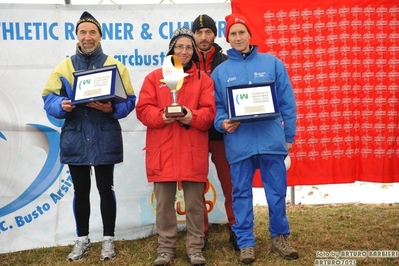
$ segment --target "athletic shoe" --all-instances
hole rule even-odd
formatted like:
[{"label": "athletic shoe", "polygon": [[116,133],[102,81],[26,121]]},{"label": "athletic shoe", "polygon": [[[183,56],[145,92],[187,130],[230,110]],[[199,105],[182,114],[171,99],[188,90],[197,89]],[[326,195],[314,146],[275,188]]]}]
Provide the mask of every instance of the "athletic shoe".
[{"label": "athletic shoe", "polygon": [[171,262],[175,259],[175,255],[174,254],[170,254],[165,252],[160,252],[162,253],[159,253],[155,261],[154,262],[154,266],[169,266]]},{"label": "athletic shoe", "polygon": [[76,240],[72,251],[67,257],[69,261],[73,261],[81,259],[87,255],[88,255],[89,252],[92,245],[89,238],[87,241],[82,241]]},{"label": "athletic shoe", "polygon": [[107,240],[103,240],[102,243],[102,248],[100,260],[104,261],[105,260],[112,259],[110,260],[115,259],[116,255],[115,249],[114,247],[114,243],[113,239],[109,239]]},{"label": "athletic shoe", "polygon": [[203,252],[195,252],[195,253],[188,255],[188,261],[192,264],[190,265],[197,266],[202,266],[206,265],[206,261],[202,253]]},{"label": "athletic shoe", "polygon": [[290,244],[288,240],[288,236],[284,235],[278,235],[272,238],[271,252],[278,252],[280,256],[286,259],[290,259],[291,260],[296,259],[299,257],[298,253]]},{"label": "athletic shoe", "polygon": [[240,261],[245,264],[250,264],[254,262],[255,260],[255,247],[245,247],[241,249],[240,256]]}]

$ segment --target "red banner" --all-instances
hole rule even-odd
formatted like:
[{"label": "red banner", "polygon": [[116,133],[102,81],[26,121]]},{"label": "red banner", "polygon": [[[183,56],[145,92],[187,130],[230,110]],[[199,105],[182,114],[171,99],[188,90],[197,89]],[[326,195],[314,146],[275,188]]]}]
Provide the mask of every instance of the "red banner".
[{"label": "red banner", "polygon": [[[248,19],[252,34],[251,43],[259,46],[261,51],[273,54],[285,62],[296,95],[298,116],[296,139],[291,153],[292,165],[288,172],[288,185],[300,185],[346,183],[357,181],[381,182],[385,183],[399,182],[399,8],[397,0],[382,1],[331,1],[308,1],[231,0],[233,12],[241,14]],[[258,176],[253,185],[261,186]]]}]

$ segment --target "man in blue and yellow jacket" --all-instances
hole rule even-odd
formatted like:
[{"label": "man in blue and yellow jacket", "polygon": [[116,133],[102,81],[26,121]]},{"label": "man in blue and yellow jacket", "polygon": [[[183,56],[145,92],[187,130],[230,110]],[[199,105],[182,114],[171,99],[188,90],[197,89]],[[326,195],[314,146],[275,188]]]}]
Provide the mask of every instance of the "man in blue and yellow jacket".
[{"label": "man in blue and yellow jacket", "polygon": [[[77,240],[72,251],[68,256],[69,261],[78,260],[88,254],[91,246],[89,236],[90,197],[91,177],[91,168],[94,167],[97,187],[100,195],[101,204],[100,208],[103,222],[103,240],[100,260],[113,259],[116,255],[113,242],[116,216],[116,201],[114,191],[114,165],[123,161],[123,145],[121,128],[118,119],[126,117],[135,107],[136,100],[128,71],[124,65],[115,59],[103,53],[100,41],[102,37],[101,25],[90,13],[84,12],[77,23],[75,32],[79,41],[74,55],[64,60],[57,66],[53,70],[42,93],[44,108],[48,115],[65,120],[61,130],[60,153],[61,163],[68,165],[74,188],[73,210],[76,223]],[[71,105],[71,96],[72,92],[71,85],[74,81],[73,72],[99,68],[108,65],[117,65],[123,83],[127,94],[127,101],[96,101],[85,104]]]}]

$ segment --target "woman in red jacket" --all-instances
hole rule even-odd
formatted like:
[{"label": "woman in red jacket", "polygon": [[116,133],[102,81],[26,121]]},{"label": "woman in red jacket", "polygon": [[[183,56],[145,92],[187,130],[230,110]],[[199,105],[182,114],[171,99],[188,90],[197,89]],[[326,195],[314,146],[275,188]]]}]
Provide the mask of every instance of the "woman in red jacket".
[{"label": "woman in red jacket", "polygon": [[176,55],[183,66],[184,73],[188,74],[184,79],[183,83],[177,94],[177,103],[183,106],[184,117],[166,117],[165,112],[166,108],[172,104],[172,97],[170,88],[163,81],[163,72],[162,68],[157,69],[147,75],[143,83],[136,108],[137,118],[147,127],[146,140],[146,170],[148,182],[154,182],[154,189],[157,202],[156,213],[156,226],[158,234],[158,256],[153,265],[167,265],[176,257],[177,221],[175,207],[175,196],[177,187],[183,188],[186,214],[186,227],[187,231],[186,250],[191,265],[205,265],[206,261],[201,252],[204,242],[204,216],[202,195],[204,191],[208,173],[208,131],[212,124],[215,114],[214,86],[211,78],[203,72],[197,69],[195,64],[198,60],[193,33],[186,27],[175,30],[170,42],[168,55]]}]

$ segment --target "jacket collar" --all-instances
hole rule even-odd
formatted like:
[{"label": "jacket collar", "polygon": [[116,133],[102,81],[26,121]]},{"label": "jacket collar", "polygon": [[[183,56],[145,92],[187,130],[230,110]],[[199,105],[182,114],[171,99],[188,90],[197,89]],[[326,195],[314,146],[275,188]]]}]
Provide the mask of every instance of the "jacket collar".
[{"label": "jacket collar", "polygon": [[232,48],[227,51],[229,58],[236,60],[244,60],[248,58],[252,58],[258,51],[258,46],[254,45],[251,45],[251,51],[250,51],[248,56],[244,57],[243,57],[242,53],[238,52],[235,48]]}]

